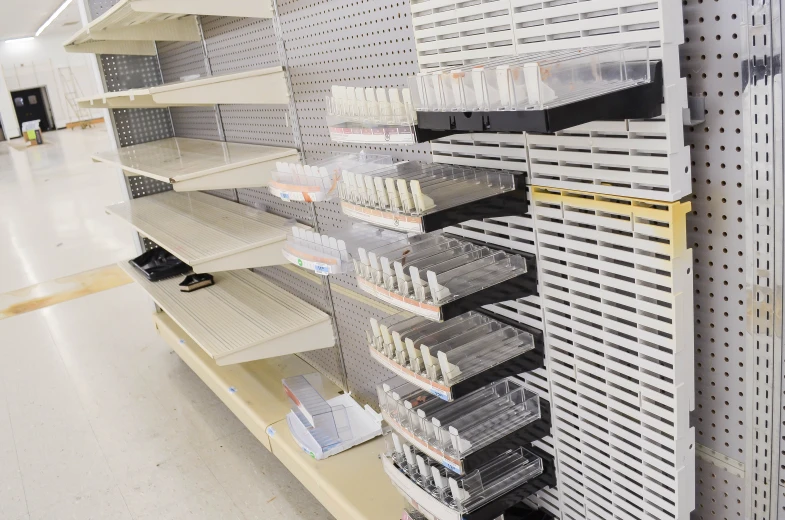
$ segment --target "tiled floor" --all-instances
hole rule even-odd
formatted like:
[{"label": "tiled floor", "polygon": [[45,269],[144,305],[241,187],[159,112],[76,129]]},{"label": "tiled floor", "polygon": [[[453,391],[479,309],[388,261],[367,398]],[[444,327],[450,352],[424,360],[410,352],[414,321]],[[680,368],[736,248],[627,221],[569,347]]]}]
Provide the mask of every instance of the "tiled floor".
[{"label": "tiled floor", "polygon": [[[136,285],[124,285],[0,320],[0,520],[248,519],[331,519],[330,515],[250,433],[156,335],[150,319],[153,304]],[[0,244],[0,293],[92,269],[129,257],[134,250],[129,232],[103,213],[103,207],[121,199],[120,183],[115,173],[88,162],[85,153],[106,147],[106,134],[103,130],[45,133],[49,145],[19,153],[0,143]]]}]

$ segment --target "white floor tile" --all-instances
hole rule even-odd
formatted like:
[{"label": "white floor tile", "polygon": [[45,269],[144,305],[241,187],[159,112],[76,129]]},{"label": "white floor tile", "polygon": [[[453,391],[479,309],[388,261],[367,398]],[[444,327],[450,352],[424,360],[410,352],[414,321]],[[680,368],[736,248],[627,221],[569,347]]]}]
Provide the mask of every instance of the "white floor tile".
[{"label": "white floor tile", "polygon": [[323,507],[257,439],[247,430],[214,442],[199,449],[202,458],[236,504],[242,511],[248,520],[288,520],[296,518],[306,518],[312,520],[329,520],[333,518]]},{"label": "white floor tile", "polygon": [[185,501],[198,494],[214,492],[221,489],[217,481],[206,465],[196,453],[193,452],[168,460],[155,467],[141,471],[129,476],[127,480],[119,486],[127,505],[133,516],[138,517],[148,516],[177,504]]},{"label": "white floor tile", "polygon": [[137,517],[137,520],[245,520],[245,516],[239,511],[225,491],[221,490],[216,492],[198,494],[161,510]]},{"label": "white floor tile", "polygon": [[134,251],[133,243],[123,224],[104,212],[103,208],[124,198],[122,180],[116,171],[104,165],[92,163],[90,154],[109,147],[108,135],[103,124],[95,128],[77,132],[63,131],[46,133],[47,145],[37,150],[18,151],[11,149],[4,143],[0,143],[0,210],[0,242],[14,246],[0,249],[0,265],[14,266],[13,275],[0,277],[0,293],[109,264],[131,256]]},{"label": "white floor tile", "polygon": [[53,505],[45,510],[31,515],[29,520],[133,520],[121,493],[117,487],[103,489],[70,498]]},{"label": "white floor tile", "polygon": [[0,511],[10,518],[27,518],[27,507],[21,473],[19,469],[15,442],[9,415],[7,410],[2,379],[0,379]]}]

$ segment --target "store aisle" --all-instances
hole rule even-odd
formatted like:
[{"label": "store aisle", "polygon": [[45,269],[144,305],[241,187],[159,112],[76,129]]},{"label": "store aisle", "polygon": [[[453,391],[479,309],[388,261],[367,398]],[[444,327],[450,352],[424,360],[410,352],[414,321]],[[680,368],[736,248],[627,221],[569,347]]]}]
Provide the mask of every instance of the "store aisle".
[{"label": "store aisle", "polygon": [[[24,313],[0,314],[0,496],[1,520],[110,520],[331,519],[330,515],[255,438],[156,334],[150,319],[153,304],[139,287],[114,279],[105,284],[100,281],[114,276],[111,267],[94,272],[85,294],[26,307]],[[25,293],[33,298],[46,291],[57,293],[58,284],[48,282],[32,291],[18,290],[11,296],[2,293],[51,278],[73,275],[69,280],[77,284],[86,277],[77,273],[130,256],[133,251],[130,235],[103,218],[102,207],[120,199],[114,176],[78,159],[87,150],[104,146],[103,133],[74,131],[46,135],[51,144],[40,154],[0,150],[0,289],[0,306],[9,301],[24,304]],[[62,253],[50,244],[61,239],[78,250]]]},{"label": "store aisle", "polygon": [[134,251],[130,230],[104,212],[105,206],[123,200],[124,186],[121,176],[115,170],[89,160],[92,154],[110,147],[106,127],[102,124],[87,130],[66,130],[44,133],[45,144],[25,150],[16,150],[7,142],[0,142],[0,245],[0,293],[6,292],[104,266],[131,255]]}]

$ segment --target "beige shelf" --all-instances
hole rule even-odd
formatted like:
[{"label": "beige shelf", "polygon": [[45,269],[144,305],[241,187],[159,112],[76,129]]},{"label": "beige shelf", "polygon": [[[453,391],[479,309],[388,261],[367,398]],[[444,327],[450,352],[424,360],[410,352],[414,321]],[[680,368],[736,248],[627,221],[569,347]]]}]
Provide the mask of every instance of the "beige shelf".
[{"label": "beige shelf", "polygon": [[201,41],[201,36],[196,15],[207,15],[264,18],[273,18],[273,11],[270,3],[251,0],[121,0],[105,13],[85,26],[64,44],[66,51],[103,54],[156,55],[155,41]]},{"label": "beige shelf", "polygon": [[262,187],[267,185],[278,162],[298,162],[298,153],[296,149],[183,138],[169,138],[92,155],[93,161],[104,163],[120,168],[129,175],[140,175],[172,184],[175,191],[188,191]]},{"label": "beige shelf", "polygon": [[319,349],[333,347],[335,343],[331,319],[328,315],[249,270],[214,273],[215,285],[190,293],[184,293],[179,290],[180,276],[156,282],[150,282],[135,268],[127,262],[120,262],[121,266],[186,333],[220,366],[241,363]]},{"label": "beige shelf", "polygon": [[282,253],[282,247],[292,223],[284,218],[200,192],[182,193],[170,191],[135,199],[108,207],[107,211],[125,220],[140,233],[188,264],[198,273],[225,271],[247,268],[289,264]]},{"label": "beige shelf", "polygon": [[[384,439],[378,438],[321,461],[315,460],[302,451],[289,432],[284,416],[290,411],[288,400],[284,396],[281,379],[316,371],[309,365],[295,356],[285,356],[268,360],[222,367],[217,366],[171,318],[164,313],[158,313],[153,317],[158,333],[258,439],[266,447],[285,465],[337,520],[398,520],[405,503],[403,497],[397,492],[384,472],[379,456],[384,450]],[[325,380],[326,399],[339,395],[339,389]]]},{"label": "beige shelf", "polygon": [[289,99],[288,88],[283,67],[277,66],[263,69],[230,74],[212,76],[186,81],[176,82],[148,88],[106,93],[91,97],[77,99],[79,106],[83,108],[161,108],[177,106],[209,106],[219,104],[287,104]]}]

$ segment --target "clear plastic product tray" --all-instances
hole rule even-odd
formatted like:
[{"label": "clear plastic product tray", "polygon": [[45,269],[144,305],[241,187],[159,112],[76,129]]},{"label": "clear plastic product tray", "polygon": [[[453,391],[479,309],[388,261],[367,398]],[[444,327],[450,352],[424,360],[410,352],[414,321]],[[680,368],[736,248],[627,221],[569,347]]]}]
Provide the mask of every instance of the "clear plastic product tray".
[{"label": "clear plastic product tray", "polygon": [[471,215],[471,211],[481,211],[488,208],[469,208],[468,204],[516,190],[523,186],[524,178],[510,172],[470,167],[409,162],[375,170],[364,174],[347,172],[343,175],[339,188],[343,212],[351,217],[366,221],[376,225],[409,232],[422,232],[445,227],[444,222],[438,222],[428,229],[426,217],[454,208],[460,208],[463,218],[457,222],[477,217],[489,216],[481,213]]},{"label": "clear plastic product tray", "polygon": [[322,374],[314,373],[283,379],[284,390],[290,401],[292,412],[286,416],[291,433],[300,446],[318,460],[338,453],[381,434],[381,417],[368,407],[362,408],[347,393],[328,400],[323,398]]},{"label": "clear plastic product tray", "polygon": [[[444,313],[445,306],[455,301],[527,273],[526,259],[522,256],[492,249],[439,231],[426,234],[414,236],[371,250],[360,248],[358,252],[360,269],[357,274],[358,285],[365,291],[395,306],[432,320],[438,321],[452,317]],[[510,300],[511,293],[505,292],[497,301]],[[478,307],[491,302],[480,303],[478,299]]]},{"label": "clear plastic product tray", "polygon": [[516,379],[506,378],[479,389],[453,402],[446,402],[436,398],[399,377],[395,377],[381,384],[377,388],[382,416],[401,437],[458,475],[477,466],[477,461],[484,461],[489,458],[483,450],[496,443],[502,442],[504,448],[519,446],[530,441],[522,430],[541,417],[539,397]]},{"label": "clear plastic product tray", "polygon": [[501,322],[481,313],[471,311],[441,323],[436,323],[405,311],[382,319],[370,318],[371,327],[367,334],[371,355],[393,371],[423,389],[447,401],[453,400],[455,395],[453,389],[463,382],[535,349],[534,338],[530,333]]},{"label": "clear plastic product tray", "polygon": [[419,504],[442,520],[458,520],[506,494],[512,492],[543,473],[543,463],[541,458],[523,448],[506,451],[481,467],[464,476],[458,476],[450,473],[442,466],[403,440],[393,432],[385,435],[387,448],[383,456],[384,469],[397,487],[414,503]]},{"label": "clear plastic product tray", "polygon": [[518,56],[418,73],[409,80],[416,111],[451,111],[455,112],[541,110],[595,97],[604,94],[625,89],[651,81],[648,42],[622,45],[552,51]]},{"label": "clear plastic product tray", "polygon": [[322,275],[349,273],[355,270],[359,259],[355,258],[358,244],[374,244],[378,246],[399,240],[405,235],[392,231],[379,229],[366,224],[355,224],[348,228],[329,235],[320,235],[310,230],[294,226],[287,235],[287,240],[283,247],[283,255],[289,262]]},{"label": "clear plastic product tray", "polygon": [[327,122],[332,142],[410,145],[416,142],[414,127],[416,123],[416,113],[412,104],[409,88],[370,88],[339,86],[333,85],[331,91],[331,95],[326,97],[327,111]]},{"label": "clear plastic product tray", "polygon": [[298,163],[277,162],[272,174],[272,179],[268,184],[271,193],[285,201],[321,202],[337,197],[338,193],[338,184],[345,172],[351,172],[355,174],[362,174],[393,165],[391,156],[368,154],[361,152],[357,154],[340,155],[309,165],[302,165]]}]

